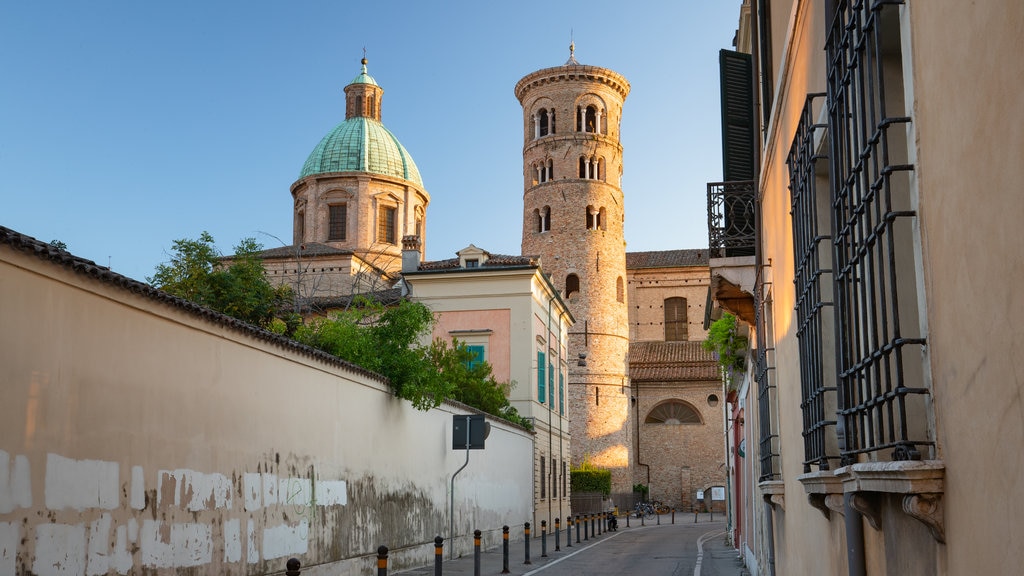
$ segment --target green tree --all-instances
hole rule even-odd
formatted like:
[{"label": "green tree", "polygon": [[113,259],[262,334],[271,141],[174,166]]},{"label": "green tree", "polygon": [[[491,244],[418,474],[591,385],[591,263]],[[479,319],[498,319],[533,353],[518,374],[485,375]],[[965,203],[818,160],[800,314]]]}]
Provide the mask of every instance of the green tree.
[{"label": "green tree", "polygon": [[426,345],[419,344],[432,330],[435,320],[432,311],[422,303],[403,301],[397,305],[386,307],[371,299],[361,296],[354,299],[354,305],[329,317],[315,319],[297,329],[293,338],[303,343],[385,376],[397,396],[411,401],[416,408],[425,410],[438,406],[445,399],[456,400],[523,426],[530,426],[509,403],[506,396],[512,385],[497,383],[487,362],[472,363],[473,355],[463,343],[456,341],[450,345],[443,340],[437,339]]},{"label": "green tree", "polygon": [[273,287],[266,278],[259,254],[263,247],[252,238],[243,239],[236,247],[229,265],[225,266],[209,232],[203,232],[198,239],[180,239],[174,241],[170,261],[157,266],[155,274],[147,279],[150,284],[167,292],[252,324],[267,328],[291,298],[289,287]]}]

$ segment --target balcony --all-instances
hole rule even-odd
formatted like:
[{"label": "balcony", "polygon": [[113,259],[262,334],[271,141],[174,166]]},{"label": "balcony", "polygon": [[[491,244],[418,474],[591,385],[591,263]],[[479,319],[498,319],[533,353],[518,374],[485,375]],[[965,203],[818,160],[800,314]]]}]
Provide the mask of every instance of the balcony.
[{"label": "balcony", "polygon": [[732,181],[732,182],[707,183],[708,207],[709,252],[710,258],[721,258],[753,256],[755,248],[755,187],[753,181]]},{"label": "balcony", "polygon": [[[754,180],[707,183],[708,206],[709,260],[711,276],[710,297],[718,306],[751,325],[754,325],[754,301],[753,297],[756,272],[754,256],[756,243],[755,230],[755,211],[756,191]],[[712,312],[709,306],[708,313]]]}]

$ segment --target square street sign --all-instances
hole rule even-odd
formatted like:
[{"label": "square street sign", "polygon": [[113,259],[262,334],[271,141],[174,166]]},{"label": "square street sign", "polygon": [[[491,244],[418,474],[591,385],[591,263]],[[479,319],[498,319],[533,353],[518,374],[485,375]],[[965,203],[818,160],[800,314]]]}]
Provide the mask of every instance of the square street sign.
[{"label": "square street sign", "polygon": [[467,429],[468,431],[468,437],[469,449],[484,449],[485,440],[488,433],[489,426],[485,421],[484,415],[453,415],[453,439],[452,446],[453,450],[463,450],[467,449]]}]

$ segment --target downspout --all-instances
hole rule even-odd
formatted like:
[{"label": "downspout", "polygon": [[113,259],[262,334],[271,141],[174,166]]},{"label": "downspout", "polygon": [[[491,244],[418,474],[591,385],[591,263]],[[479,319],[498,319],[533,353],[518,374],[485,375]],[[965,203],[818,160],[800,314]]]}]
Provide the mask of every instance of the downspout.
[{"label": "downspout", "polygon": [[[554,455],[553,446],[553,439],[552,418],[553,406],[551,406],[554,395],[553,383],[548,381],[548,399],[549,417],[548,421],[549,441],[549,458]],[[549,299],[547,317],[547,327],[546,340],[548,348],[548,352],[550,352],[551,333],[551,311],[554,294]],[[552,521],[553,505],[552,500],[554,495],[549,489],[548,498],[548,520]],[[552,476],[556,469],[553,460],[550,464],[548,476]],[[550,371],[546,365],[543,369],[545,373],[550,376]],[[541,480],[547,483],[548,477]]]},{"label": "downspout", "polygon": [[[751,1],[751,49],[753,53],[751,60],[753,95],[753,112],[755,125],[759,127],[753,142],[754,157],[753,162],[754,189],[755,261],[755,272],[758,276],[761,272],[762,256],[761,244],[761,224],[760,189],[761,157],[763,150],[763,132],[767,127],[763,120],[761,108],[761,97],[764,93],[761,87],[762,80],[760,66],[761,56],[761,9],[763,0]],[[769,576],[775,576],[774,526],[773,509],[769,500],[764,502],[764,531],[767,563]],[[761,427],[769,423],[758,422],[758,434]],[[755,289],[755,299],[761,291]],[[759,307],[760,303],[755,301],[754,305]]]}]

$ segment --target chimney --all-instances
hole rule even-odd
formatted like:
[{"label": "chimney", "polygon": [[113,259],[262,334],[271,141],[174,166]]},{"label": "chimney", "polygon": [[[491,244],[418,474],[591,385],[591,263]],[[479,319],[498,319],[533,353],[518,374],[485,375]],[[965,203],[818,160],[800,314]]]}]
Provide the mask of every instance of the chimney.
[{"label": "chimney", "polygon": [[402,272],[413,272],[417,270],[421,257],[420,249],[421,243],[419,236],[415,235],[407,235],[402,237]]}]

